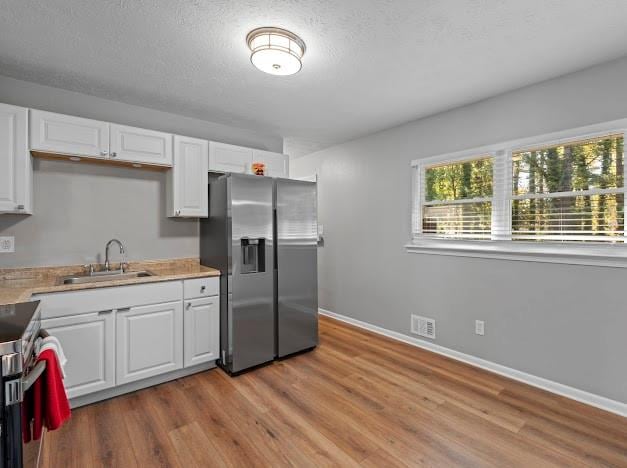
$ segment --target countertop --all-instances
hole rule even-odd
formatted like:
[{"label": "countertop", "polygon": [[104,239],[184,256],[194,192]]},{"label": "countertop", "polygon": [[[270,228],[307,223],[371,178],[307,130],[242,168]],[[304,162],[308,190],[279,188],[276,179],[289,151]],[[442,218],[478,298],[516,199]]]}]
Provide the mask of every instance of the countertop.
[{"label": "countertop", "polygon": [[[198,259],[190,258],[185,259],[163,260],[156,260],[128,263],[128,271],[141,271],[146,270],[154,274],[153,276],[119,279],[94,283],[72,284],[62,284],[62,277],[72,275],[85,273],[85,268],[80,265],[45,267],[0,269],[0,305],[12,304],[29,301],[33,294],[49,293],[90,289],[176,280],[219,276],[221,271],[201,265]],[[117,265],[111,265],[114,269],[120,267]]]},{"label": "countertop", "polygon": [[0,305],[0,355],[24,352],[23,348],[22,339],[27,339],[32,336],[33,332],[38,329],[33,323],[33,318],[39,311],[39,301],[31,301],[33,302],[12,304]]}]

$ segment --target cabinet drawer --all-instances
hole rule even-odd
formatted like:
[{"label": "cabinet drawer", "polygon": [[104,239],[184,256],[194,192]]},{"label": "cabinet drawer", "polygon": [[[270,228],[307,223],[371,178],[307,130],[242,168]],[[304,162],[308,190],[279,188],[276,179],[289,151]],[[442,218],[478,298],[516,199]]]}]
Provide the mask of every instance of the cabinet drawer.
[{"label": "cabinet drawer", "polygon": [[214,296],[219,294],[219,277],[206,277],[208,278],[203,278],[184,280],[184,298],[189,299],[199,297],[205,297]]},{"label": "cabinet drawer", "polygon": [[110,287],[36,295],[32,298],[42,301],[42,319],[124,308],[140,305],[180,300],[182,299],[182,280],[135,285]]}]

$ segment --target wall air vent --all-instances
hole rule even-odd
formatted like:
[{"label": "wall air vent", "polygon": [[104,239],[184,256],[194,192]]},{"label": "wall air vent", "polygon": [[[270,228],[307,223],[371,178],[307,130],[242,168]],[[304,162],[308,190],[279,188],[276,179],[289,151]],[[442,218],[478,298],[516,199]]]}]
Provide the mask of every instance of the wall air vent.
[{"label": "wall air vent", "polygon": [[433,319],[427,318],[411,314],[411,333],[424,337],[428,338],[435,339],[435,320]]}]

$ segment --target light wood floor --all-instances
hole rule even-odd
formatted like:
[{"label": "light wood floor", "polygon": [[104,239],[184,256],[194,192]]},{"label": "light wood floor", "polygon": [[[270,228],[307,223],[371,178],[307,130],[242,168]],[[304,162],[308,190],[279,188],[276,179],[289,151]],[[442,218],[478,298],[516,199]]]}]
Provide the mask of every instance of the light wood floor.
[{"label": "light wood floor", "polygon": [[585,466],[627,466],[627,419],[598,410],[404,344],[387,339],[326,318],[321,318],[320,345],[317,350],[232,378],[217,369],[75,410],[71,421],[60,430],[49,434],[44,455],[44,467],[114,467],[277,466],[496,466],[500,467]]}]

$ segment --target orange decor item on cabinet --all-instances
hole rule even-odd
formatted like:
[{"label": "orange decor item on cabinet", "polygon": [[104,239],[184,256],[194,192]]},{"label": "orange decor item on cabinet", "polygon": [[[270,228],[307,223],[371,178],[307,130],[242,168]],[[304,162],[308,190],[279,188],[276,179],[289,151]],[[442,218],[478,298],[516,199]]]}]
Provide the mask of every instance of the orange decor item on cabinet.
[{"label": "orange decor item on cabinet", "polygon": [[266,164],[264,163],[263,163],[256,162],[252,163],[252,173],[255,175],[264,176],[265,174]]}]

